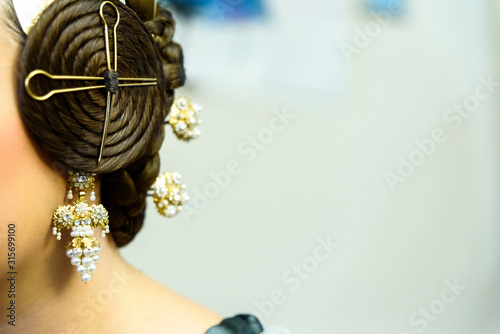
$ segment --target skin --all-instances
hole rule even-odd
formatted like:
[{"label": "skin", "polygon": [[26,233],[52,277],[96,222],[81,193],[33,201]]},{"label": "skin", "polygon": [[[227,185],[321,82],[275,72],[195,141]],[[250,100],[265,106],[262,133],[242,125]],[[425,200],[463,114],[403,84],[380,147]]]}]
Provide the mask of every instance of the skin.
[{"label": "skin", "polygon": [[[102,249],[96,271],[88,284],[83,283],[65,254],[65,245],[69,238],[69,231],[63,231],[63,239],[59,242],[51,233],[52,228],[51,219],[54,211],[60,205],[66,204],[66,175],[52,166],[50,161],[31,139],[21,120],[16,102],[16,85],[15,74],[18,46],[7,29],[0,24],[0,100],[2,104],[0,111],[0,152],[2,159],[0,166],[0,265],[0,333],[125,333],[202,334],[210,327],[222,321],[218,315],[192,302],[157,283],[129,265],[120,255],[111,238],[98,238]],[[8,325],[6,315],[10,300],[7,296],[10,285],[5,278],[8,271],[6,243],[8,223],[16,223],[16,327]],[[96,186],[96,203],[100,203],[100,195]]]}]

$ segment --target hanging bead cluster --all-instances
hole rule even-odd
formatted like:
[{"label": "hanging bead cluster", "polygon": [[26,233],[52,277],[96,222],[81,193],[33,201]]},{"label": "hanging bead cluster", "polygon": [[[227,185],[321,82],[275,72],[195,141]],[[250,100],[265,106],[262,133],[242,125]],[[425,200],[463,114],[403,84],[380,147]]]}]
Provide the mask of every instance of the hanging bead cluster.
[{"label": "hanging bead cluster", "polygon": [[202,122],[199,115],[202,109],[198,104],[191,102],[187,97],[181,97],[175,100],[170,111],[170,118],[169,122],[178,139],[186,141],[199,137],[201,133],[199,126]]},{"label": "hanging bead cluster", "polygon": [[61,230],[65,228],[71,230],[70,234],[72,238],[66,245],[67,250],[66,254],[71,260],[71,264],[76,266],[76,270],[81,276],[82,282],[88,282],[91,278],[90,274],[96,270],[96,264],[99,260],[100,246],[98,241],[94,236],[94,232],[93,228],[101,227],[102,231],[102,238],[109,232],[109,219],[107,210],[100,204],[95,204],[89,205],[85,198],[88,189],[91,189],[90,200],[95,202],[95,174],[69,171],[67,199],[71,200],[76,196],[73,192],[80,194],[78,199],[71,204],[60,206],[53,215],[53,234],[56,236],[57,240],[61,240]]},{"label": "hanging bead cluster", "polygon": [[178,212],[182,210],[182,205],[189,200],[189,196],[184,190],[186,186],[181,183],[181,175],[176,172],[165,172],[155,180],[153,197],[158,212],[162,215],[169,218],[175,216]]}]

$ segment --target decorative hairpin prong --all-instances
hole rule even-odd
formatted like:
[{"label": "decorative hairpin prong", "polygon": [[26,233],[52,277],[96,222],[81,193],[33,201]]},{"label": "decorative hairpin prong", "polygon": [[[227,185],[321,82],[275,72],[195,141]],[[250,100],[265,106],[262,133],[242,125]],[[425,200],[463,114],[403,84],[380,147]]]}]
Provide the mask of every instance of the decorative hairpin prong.
[{"label": "decorative hairpin prong", "polygon": [[[120,21],[120,14],[118,9],[115,4],[110,1],[103,1],[100,7],[99,13],[104,25],[104,34],[106,50],[107,69],[104,73],[102,77],[92,76],[55,75],[40,69],[33,70],[25,79],[25,88],[29,96],[34,99],[40,101],[46,100],[56,94],[106,88],[107,92],[107,98],[105,116],[101,141],[97,163],[100,163],[107,136],[107,132],[109,123],[110,112],[115,102],[115,97],[119,87],[152,86],[157,84],[157,78],[119,78],[117,70],[118,66],[117,37],[117,28]],[[74,80],[87,81],[104,80],[104,85],[87,86],[71,88],[57,89],[52,90],[44,95],[38,95],[34,93],[30,87],[30,82],[36,75],[43,75],[52,80]],[[114,66],[111,65],[111,56],[109,42],[109,30],[108,25],[105,19],[103,10],[106,5],[112,6],[116,12],[116,21],[113,27],[114,53]],[[137,81],[133,83],[119,83],[122,81]]]},{"label": "decorative hairpin prong", "polygon": [[[47,94],[41,96],[34,93],[29,86],[31,79],[38,75],[43,75],[47,77],[52,80],[69,80],[82,81],[105,80],[104,77],[80,76],[58,75],[53,75],[43,70],[38,69],[33,71],[26,77],[25,82],[25,87],[27,92],[30,97],[34,99],[39,101],[43,101],[48,99],[54,95],[62,93],[90,90],[106,88],[106,85],[89,86],[61,89],[50,90]],[[119,81],[141,81],[143,82],[130,84],[122,83],[118,85],[119,87],[136,86],[147,86],[156,85],[156,78],[118,78]]]}]

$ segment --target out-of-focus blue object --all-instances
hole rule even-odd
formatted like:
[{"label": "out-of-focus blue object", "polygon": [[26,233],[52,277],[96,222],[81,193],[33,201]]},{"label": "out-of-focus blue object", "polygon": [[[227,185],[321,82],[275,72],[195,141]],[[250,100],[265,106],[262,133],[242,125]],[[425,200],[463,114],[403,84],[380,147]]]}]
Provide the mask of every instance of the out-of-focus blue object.
[{"label": "out-of-focus blue object", "polygon": [[160,0],[159,2],[164,3],[168,6],[173,6],[182,13],[189,15],[195,15],[217,21],[228,21],[252,19],[262,17],[264,13],[264,9],[261,0]]},{"label": "out-of-focus blue object", "polygon": [[405,4],[406,0],[365,0],[365,4],[369,11],[379,12],[380,11],[384,11],[388,12],[394,16],[400,15],[404,12],[405,8]]}]

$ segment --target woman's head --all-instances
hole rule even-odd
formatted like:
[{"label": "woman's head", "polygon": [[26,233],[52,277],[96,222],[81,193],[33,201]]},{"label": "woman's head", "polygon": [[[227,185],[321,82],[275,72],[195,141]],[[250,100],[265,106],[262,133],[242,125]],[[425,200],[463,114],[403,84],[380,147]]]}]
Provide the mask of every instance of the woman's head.
[{"label": "woman's head", "polygon": [[[108,133],[102,154],[102,161],[97,164],[104,124],[107,96],[107,91],[103,89],[57,94],[44,101],[33,100],[27,93],[23,81],[32,70],[41,69],[55,75],[103,76],[107,68],[103,22],[99,14],[102,0],[56,0],[41,14],[27,36],[21,36],[18,70],[18,103],[22,118],[34,140],[48,157],[51,164],[73,170],[99,173],[101,180],[101,201],[109,211],[111,232],[118,246],[125,245],[133,238],[142,225],[146,194],[159,172],[159,151],[164,135],[164,121],[173,102],[173,90],[184,83],[183,61],[181,47],[172,41],[174,22],[169,12],[159,7],[155,20],[144,22],[131,9],[117,1],[113,1],[120,11],[120,22],[117,29],[117,60],[119,78],[157,78],[157,85],[146,87],[121,87],[118,91],[109,119]],[[74,87],[78,85],[95,85],[97,82],[54,81],[38,75],[30,81],[30,86],[37,95],[42,95],[53,89]],[[104,6],[104,15],[109,26],[114,24],[117,15],[111,6]]]}]

